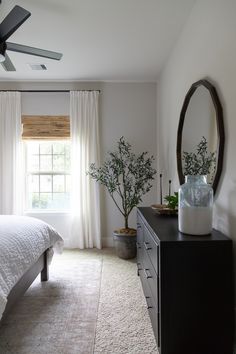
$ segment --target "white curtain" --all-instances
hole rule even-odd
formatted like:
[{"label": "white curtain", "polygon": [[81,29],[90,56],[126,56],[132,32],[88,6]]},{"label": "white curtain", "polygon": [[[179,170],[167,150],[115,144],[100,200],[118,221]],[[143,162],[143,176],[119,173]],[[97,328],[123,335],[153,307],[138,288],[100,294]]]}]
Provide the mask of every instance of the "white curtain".
[{"label": "white curtain", "polygon": [[0,214],[23,214],[23,185],[24,187],[23,174],[22,146],[21,137],[21,94],[18,92],[0,92]]},{"label": "white curtain", "polygon": [[86,174],[91,163],[99,164],[99,157],[100,153],[99,142],[98,115],[98,102],[99,92],[95,91],[70,91],[70,113],[72,153],[72,189],[71,193],[72,201],[72,226],[68,241],[64,244],[69,248],[101,248],[100,212],[99,185]]}]

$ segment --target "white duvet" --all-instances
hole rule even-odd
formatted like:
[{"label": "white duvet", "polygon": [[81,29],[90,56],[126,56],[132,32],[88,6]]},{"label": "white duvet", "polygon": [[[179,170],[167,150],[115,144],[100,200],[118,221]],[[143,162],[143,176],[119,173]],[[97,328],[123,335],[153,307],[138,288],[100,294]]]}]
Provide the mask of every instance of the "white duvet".
[{"label": "white duvet", "polygon": [[52,246],[62,247],[63,243],[62,239],[55,229],[46,223],[38,219],[24,216],[0,215],[0,320],[7,302],[7,297],[14,286],[22,276],[38,259],[45,250]]}]

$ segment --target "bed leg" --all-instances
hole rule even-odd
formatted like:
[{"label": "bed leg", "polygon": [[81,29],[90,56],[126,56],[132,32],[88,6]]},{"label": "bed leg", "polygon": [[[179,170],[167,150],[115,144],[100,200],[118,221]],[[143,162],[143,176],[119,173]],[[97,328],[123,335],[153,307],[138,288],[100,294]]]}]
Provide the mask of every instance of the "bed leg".
[{"label": "bed leg", "polygon": [[48,281],[49,277],[49,270],[47,258],[47,251],[45,251],[44,254],[44,267],[41,272],[41,282],[46,281]]}]

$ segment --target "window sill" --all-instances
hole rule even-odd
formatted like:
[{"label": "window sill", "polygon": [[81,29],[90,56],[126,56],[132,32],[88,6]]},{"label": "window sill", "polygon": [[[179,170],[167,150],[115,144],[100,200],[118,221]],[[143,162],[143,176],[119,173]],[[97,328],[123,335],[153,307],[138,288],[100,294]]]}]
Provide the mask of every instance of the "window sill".
[{"label": "window sill", "polygon": [[23,214],[27,215],[46,214],[63,214],[67,215],[71,214],[71,211],[69,210],[40,210],[27,210],[23,212],[25,213]]}]

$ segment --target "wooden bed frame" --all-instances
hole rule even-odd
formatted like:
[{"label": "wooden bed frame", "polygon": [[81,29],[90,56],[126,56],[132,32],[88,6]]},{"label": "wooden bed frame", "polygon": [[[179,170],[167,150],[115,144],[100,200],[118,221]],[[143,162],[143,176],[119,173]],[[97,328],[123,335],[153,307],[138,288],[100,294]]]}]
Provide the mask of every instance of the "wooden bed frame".
[{"label": "wooden bed frame", "polygon": [[31,268],[26,272],[12,289],[8,296],[8,301],[2,317],[1,322],[19,298],[23,295],[33,282],[40,272],[41,274],[41,281],[47,281],[49,277],[48,264],[48,248],[39,258]]}]

